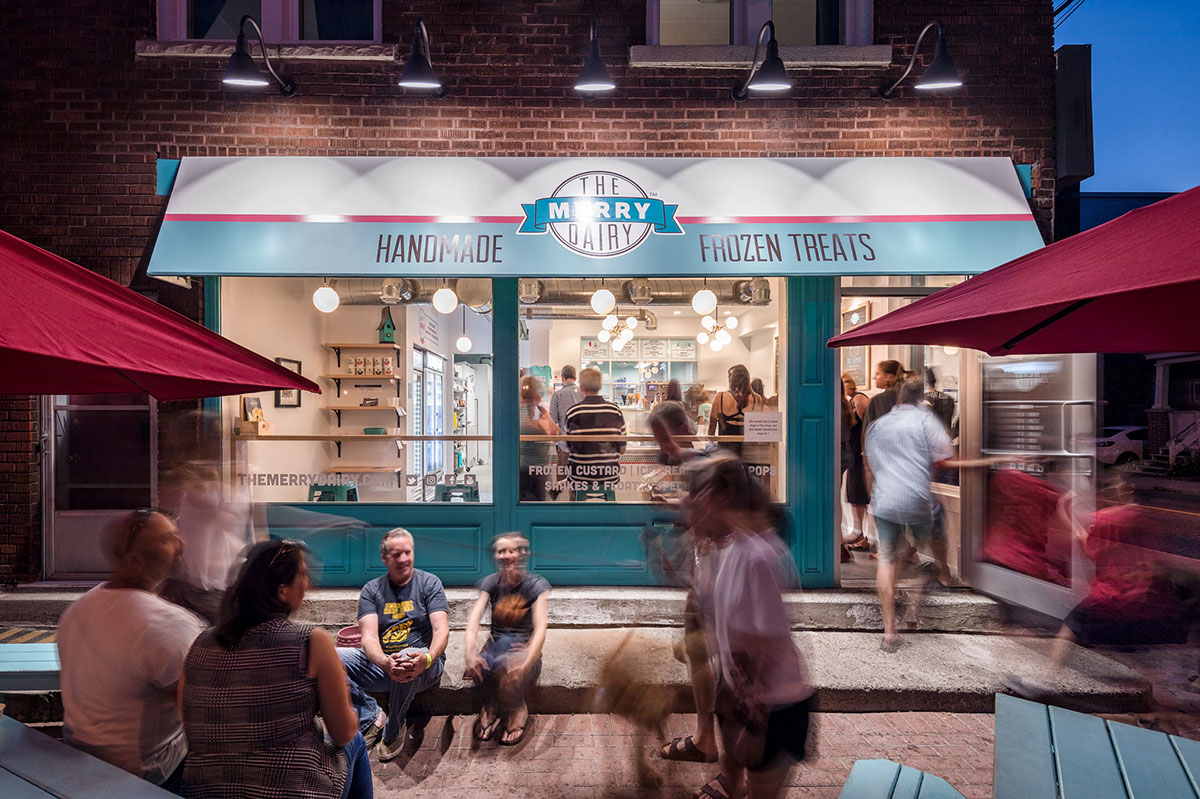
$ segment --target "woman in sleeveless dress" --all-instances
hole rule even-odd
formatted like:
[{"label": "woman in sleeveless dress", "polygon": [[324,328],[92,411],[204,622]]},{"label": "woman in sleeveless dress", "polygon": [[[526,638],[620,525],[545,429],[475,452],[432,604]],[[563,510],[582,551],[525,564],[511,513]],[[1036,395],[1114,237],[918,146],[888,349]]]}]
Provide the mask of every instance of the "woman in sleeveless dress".
[{"label": "woman in sleeveless dress", "polygon": [[862,425],[869,401],[868,396],[857,390],[856,382],[850,372],[843,372],[841,376],[845,398],[850,404],[853,417],[848,440],[851,457],[845,480],[847,502],[852,506],[853,512],[852,538],[846,543],[847,549],[865,551],[870,549],[870,544],[865,534],[865,521],[870,499],[870,494],[864,470]]},{"label": "woman in sleeveless dress", "polygon": [[[238,578],[224,599],[221,624],[202,633],[188,654],[178,689],[189,750],[183,770],[183,795],[192,799],[216,799],[233,796],[261,799],[329,799],[373,796],[371,775],[365,747],[349,697],[346,677],[330,636],[319,628],[293,623],[288,616],[300,607],[308,585],[308,568],[302,543],[275,539],[253,548]],[[328,738],[316,718],[323,717]]]},{"label": "woman in sleeveless dress", "polygon": [[[750,375],[747,368],[741,364],[735,364],[728,369],[729,390],[719,392],[713,400],[708,430],[708,435],[733,436],[744,436],[744,412],[749,411],[762,411],[765,403],[762,397],[752,392]],[[740,456],[745,448],[742,442],[723,442],[719,445]]]}]

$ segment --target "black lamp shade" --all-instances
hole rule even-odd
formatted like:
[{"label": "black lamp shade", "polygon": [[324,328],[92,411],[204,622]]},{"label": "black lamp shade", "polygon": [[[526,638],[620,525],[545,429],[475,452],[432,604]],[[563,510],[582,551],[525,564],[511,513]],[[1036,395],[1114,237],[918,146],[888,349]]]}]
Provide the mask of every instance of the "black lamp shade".
[{"label": "black lamp shade", "polygon": [[222,83],[238,86],[265,86],[269,84],[268,80],[258,68],[248,52],[244,34],[239,34],[236,41],[235,50],[231,56]]},{"label": "black lamp shade", "polygon": [[927,90],[962,86],[962,81],[957,69],[953,58],[948,51],[948,46],[944,37],[939,36],[936,43],[934,57],[929,67],[919,81],[915,84],[915,88]]},{"label": "black lamp shade", "polygon": [[414,47],[414,52],[408,57],[401,77],[398,85],[408,88],[427,89],[439,89],[443,85],[435,73],[428,59]]},{"label": "black lamp shade", "polygon": [[777,41],[773,38],[768,43],[767,52],[762,64],[746,88],[753,91],[784,91],[791,88],[792,84],[786,73],[785,66],[778,54]]},{"label": "black lamp shade", "polygon": [[577,91],[589,93],[608,91],[615,89],[615,85],[600,54],[596,23],[592,22],[589,44],[589,54],[574,87]]}]

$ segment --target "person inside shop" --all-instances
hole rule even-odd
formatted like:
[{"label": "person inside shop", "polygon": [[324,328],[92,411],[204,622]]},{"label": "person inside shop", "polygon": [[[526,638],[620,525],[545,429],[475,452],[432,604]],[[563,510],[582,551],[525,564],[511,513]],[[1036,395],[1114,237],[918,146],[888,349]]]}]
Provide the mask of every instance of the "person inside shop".
[{"label": "person inside shop", "polygon": [[[526,690],[536,683],[542,667],[542,650],[548,626],[548,602],[551,586],[545,578],[526,570],[530,548],[528,540],[520,533],[504,533],[493,539],[492,551],[498,570],[477,584],[479,594],[468,618],[464,642],[465,664],[464,679],[472,680],[482,707],[473,727],[473,737],[480,742],[491,741],[501,727],[499,744],[514,747],[525,739],[532,725],[525,699]],[[478,635],[484,613],[491,607],[491,628],[482,650],[478,644]]]},{"label": "person inside shop", "polygon": [[1133,501],[1133,486],[1120,475],[1110,476],[1097,499],[1102,507],[1089,517],[1079,521],[1072,510],[1072,494],[1062,495],[1057,508],[1059,519],[1093,562],[1094,572],[1086,595],[1068,614],[1050,649],[1048,667],[1043,679],[1006,675],[1005,683],[1017,694],[1040,702],[1053,697],[1056,678],[1067,662],[1075,644],[1086,646],[1129,646],[1186,643],[1195,605],[1196,569],[1190,568],[1188,574],[1171,573],[1167,558],[1146,543],[1155,533],[1156,521],[1146,509]]},{"label": "person inside shop", "polygon": [[865,413],[861,414],[864,437],[869,427],[878,419],[892,410],[897,403],[897,389],[899,381],[909,374],[898,361],[889,359],[878,362],[873,376],[874,386],[882,392],[870,398]]},{"label": "person inside shop", "polygon": [[[351,684],[351,698],[359,719],[359,726],[369,747],[378,742],[377,755],[381,763],[395,759],[402,751],[408,710],[416,694],[439,685],[444,668],[444,655],[449,635],[447,598],[441,581],[434,575],[414,567],[414,538],[406,529],[397,527],[384,534],[379,550],[388,573],[367,583],[361,591],[358,606],[358,621],[363,649],[338,647],[337,651]],[[367,691],[389,694],[389,709],[385,714]]]},{"label": "person inside shop", "polygon": [[[562,386],[551,394],[548,409],[550,418],[560,431],[565,428],[567,411],[582,398],[576,380],[577,373],[574,365],[564,365],[560,373]],[[555,444],[556,467],[555,482],[557,486],[564,481],[567,471],[569,452],[567,442],[561,440]],[[559,488],[556,487],[553,493],[557,496]]]},{"label": "person inside shop", "polygon": [[295,797],[371,799],[373,788],[369,757],[349,696],[346,679],[331,637],[322,628],[294,623],[289,617],[300,608],[309,586],[309,556],[302,542],[274,539],[255,545],[227,594],[219,625],[202,633],[188,653],[179,687],[179,701],[190,751],[185,762],[183,795],[189,799],[216,799],[233,795],[288,799]]},{"label": "person inside shop", "polygon": [[847,371],[842,373],[843,398],[849,405],[848,466],[845,470],[845,497],[852,510],[852,526],[850,538],[845,545],[847,551],[871,551],[871,545],[866,534],[866,521],[870,495],[864,468],[862,427],[869,402],[867,395],[858,390],[855,379],[851,373]]},{"label": "person inside shop", "polygon": [[770,500],[762,485],[734,455],[722,451],[701,462],[687,502],[689,525],[698,542],[710,548],[713,566],[699,594],[708,596],[711,610],[706,618],[719,667],[715,704],[722,740],[721,773],[694,794],[702,799],[738,796],[767,799],[779,796],[794,762],[804,760],[814,694],[804,661],[794,643],[781,592],[793,585],[785,582],[783,564],[791,562],[785,547],[771,525]]},{"label": "person inside shop", "polygon": [[672,378],[667,383],[662,397],[656,407],[665,403],[677,403],[682,409],[684,406],[684,399],[681,385],[678,379]]},{"label": "person inside shop", "polygon": [[175,694],[187,652],[204,627],[202,620],[190,612],[159,597],[158,590],[181,558],[182,545],[177,525],[167,513],[153,508],[139,508],[109,523],[103,531],[104,551],[112,567],[110,579],[89,590],[63,613],[57,629],[64,742],[174,793],[179,791],[187,745]]},{"label": "person inside shop", "polygon": [[621,475],[620,457],[627,447],[623,440],[588,441],[586,437],[623,438],[626,434],[626,423],[620,407],[601,396],[602,376],[599,370],[587,367],[579,374],[579,385],[583,398],[566,413],[566,433],[580,437],[569,442],[568,483],[572,489],[574,501],[586,501],[596,499],[615,500],[615,486]]},{"label": "person inside shop", "polygon": [[[764,398],[752,391],[750,373],[743,364],[735,364],[728,369],[728,389],[717,393],[712,402],[711,414],[708,426],[708,435],[733,436],[742,436],[744,432],[744,414],[748,411],[762,411],[765,405]],[[735,454],[742,455],[745,448],[740,440],[736,442],[722,442],[721,446]]]},{"label": "person inside shop", "polygon": [[541,380],[533,375],[520,378],[519,389],[520,404],[519,431],[519,497],[520,501],[546,501],[548,486],[552,481],[545,472],[547,466],[551,464],[551,453],[554,445],[547,441],[527,440],[527,437],[558,435],[559,428],[542,402],[544,388]]}]

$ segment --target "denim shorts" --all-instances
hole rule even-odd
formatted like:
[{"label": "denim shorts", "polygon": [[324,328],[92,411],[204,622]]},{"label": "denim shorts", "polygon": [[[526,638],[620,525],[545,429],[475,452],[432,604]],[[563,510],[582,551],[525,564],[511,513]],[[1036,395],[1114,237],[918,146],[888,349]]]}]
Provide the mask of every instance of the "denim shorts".
[{"label": "denim shorts", "polygon": [[932,518],[914,522],[896,522],[879,517],[875,517],[878,540],[878,553],[880,562],[891,563],[895,562],[897,545],[906,528],[917,547],[926,547],[934,542],[945,543],[945,533],[942,525],[935,525]]}]

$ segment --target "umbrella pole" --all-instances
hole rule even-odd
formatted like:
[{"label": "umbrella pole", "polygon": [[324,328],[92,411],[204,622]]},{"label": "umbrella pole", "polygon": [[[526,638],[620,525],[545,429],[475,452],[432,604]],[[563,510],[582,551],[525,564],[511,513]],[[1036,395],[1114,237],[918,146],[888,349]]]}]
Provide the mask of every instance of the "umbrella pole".
[{"label": "umbrella pole", "polygon": [[1087,298],[1075,302],[1065,308],[1041,321],[1010,339],[1002,344],[1000,349],[1006,351],[1010,350],[1023,340],[1037,333],[1066,316],[1080,309],[1096,298]]}]

